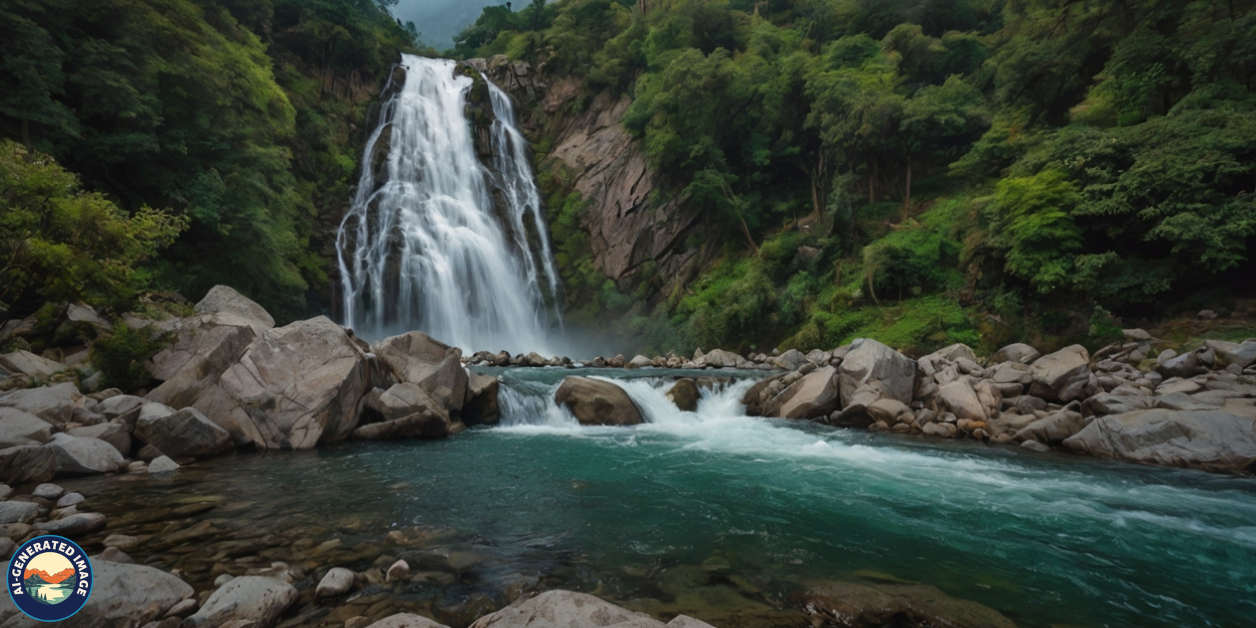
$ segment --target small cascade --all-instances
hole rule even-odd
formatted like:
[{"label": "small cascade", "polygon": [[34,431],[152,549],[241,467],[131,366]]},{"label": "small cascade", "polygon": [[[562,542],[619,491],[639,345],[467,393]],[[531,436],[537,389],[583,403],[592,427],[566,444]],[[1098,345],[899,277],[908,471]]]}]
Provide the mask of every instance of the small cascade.
[{"label": "small cascade", "polygon": [[[647,423],[655,425],[693,425],[736,417],[745,417],[745,409],[741,401],[746,390],[756,382],[748,379],[734,381],[716,390],[702,388],[696,412],[681,411],[665,395],[674,383],[673,379],[651,378],[614,379],[594,376],[595,379],[606,379],[623,388],[637,406]],[[559,384],[525,380],[503,381],[499,394],[503,427],[536,426],[577,429],[581,427],[572,415],[553,400]]]},{"label": "small cascade", "polygon": [[356,196],[340,227],[337,239],[344,324],[370,339],[418,329],[469,352],[480,350],[555,353],[548,342],[551,330],[562,325],[554,305],[558,298],[559,284],[539,196],[530,167],[527,144],[517,128],[510,98],[490,83],[488,91],[495,118],[490,129],[494,168],[487,168],[479,159],[466,109],[473,79],[457,74],[456,62],[403,55],[406,82],[383,106],[379,124],[367,142]]}]

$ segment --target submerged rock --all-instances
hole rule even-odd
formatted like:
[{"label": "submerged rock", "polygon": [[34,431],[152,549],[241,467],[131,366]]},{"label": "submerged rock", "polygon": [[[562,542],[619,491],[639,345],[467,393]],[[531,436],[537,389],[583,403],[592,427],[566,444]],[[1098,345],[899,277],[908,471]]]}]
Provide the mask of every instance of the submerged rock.
[{"label": "submerged rock", "polygon": [[606,381],[577,376],[572,376],[564,379],[555,394],[555,401],[569,410],[582,425],[635,425],[644,422],[639,409],[623,389],[617,385]]},{"label": "submerged rock", "polygon": [[1074,452],[1146,463],[1195,468],[1217,472],[1239,472],[1256,473],[1256,424],[1250,419],[1219,410],[1197,411],[1179,411],[1163,409],[1150,409],[1097,418],[1078,433],[1064,441],[1064,446]]},{"label": "submerged rock", "polygon": [[942,626],[953,628],[1015,628],[1015,624],[996,611],[978,603],[950,597],[935,587],[926,585],[898,584],[867,585],[852,583],[831,582],[814,586],[802,595],[801,605],[812,615],[842,628],[879,628],[883,626],[893,626],[897,628],[932,628]]},{"label": "submerged rock", "polygon": [[666,397],[676,405],[678,409],[689,412],[693,412],[697,410],[698,402],[700,398],[700,392],[694,379],[686,378],[681,378],[675,382],[666,394]]}]

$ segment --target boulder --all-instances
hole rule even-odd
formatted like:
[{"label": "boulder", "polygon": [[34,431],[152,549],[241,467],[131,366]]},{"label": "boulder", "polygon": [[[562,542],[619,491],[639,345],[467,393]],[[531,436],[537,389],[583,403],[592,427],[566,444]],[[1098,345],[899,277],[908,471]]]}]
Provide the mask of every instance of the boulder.
[{"label": "boulder", "polygon": [[57,457],[53,449],[40,445],[19,445],[0,450],[0,481],[10,485],[18,485],[30,483],[45,482],[52,479],[56,471],[57,465]]},{"label": "boulder", "polygon": [[[357,425],[360,410],[359,401],[372,387],[370,360],[346,330],[325,317],[318,317],[265,331],[249,348],[238,362],[225,371],[218,382],[225,397],[214,397],[207,407],[198,406],[215,423],[226,429],[237,443],[252,441],[265,448],[306,449],[320,442],[334,441],[346,437]],[[465,374],[455,358],[455,367],[465,384]],[[461,387],[458,392],[458,406],[465,391]],[[178,456],[158,445],[166,455]],[[387,350],[395,354],[396,346]]]},{"label": "boulder", "polygon": [[394,385],[380,395],[373,405],[386,421],[407,417],[416,413],[426,413],[445,417],[448,422],[448,413],[444,406],[435,400],[419,385],[407,382]]},{"label": "boulder", "polygon": [[73,413],[83,396],[73,383],[66,382],[57,385],[11,391],[0,395],[0,407],[16,408],[46,421],[60,429],[72,419]]},{"label": "boulder", "polygon": [[365,628],[449,628],[449,627],[419,615],[408,613],[402,613],[391,616],[370,624]]},{"label": "boulder", "polygon": [[178,459],[190,457],[204,457],[226,452],[233,448],[232,440],[228,432],[211,421],[196,408],[187,408],[164,416],[139,418],[136,425],[135,436],[158,449],[165,455]]},{"label": "boulder", "polygon": [[954,414],[957,418],[981,421],[986,421],[989,417],[985,408],[970,383],[965,379],[960,379],[944,385],[939,388],[936,398],[943,407]]},{"label": "boulder", "polygon": [[[772,358],[771,363],[778,368],[785,370],[795,370],[803,364],[809,361],[807,356],[795,349],[790,349],[779,356]],[[827,360],[822,364],[827,366]],[[818,367],[821,363],[816,362]]]},{"label": "boulder", "polygon": [[785,375],[783,374],[762,379],[755,383],[743,394],[742,403],[745,407],[747,416],[763,416],[763,410],[770,398],[768,395],[775,382],[782,382]]},{"label": "boulder", "polygon": [[156,456],[147,466],[146,471],[150,474],[154,474],[170,472],[179,469],[180,465],[166,455]]},{"label": "boulder", "polygon": [[101,400],[94,409],[101,414],[108,420],[112,421],[116,419],[133,428],[142,408],[148,402],[143,398],[130,395],[118,395]]},{"label": "boulder", "polygon": [[[141,621],[155,620],[194,594],[193,588],[176,576],[152,567],[106,560],[103,554],[92,558],[93,586],[90,597],[81,610],[71,617],[55,624],[60,628],[117,628],[140,625]],[[47,625],[22,616],[28,623],[11,619],[3,623],[6,628]],[[8,611],[18,612],[6,594],[0,603],[0,616],[9,615]]]},{"label": "boulder", "polygon": [[1113,393],[1101,393],[1085,400],[1082,405],[1082,412],[1089,416],[1101,416],[1124,413],[1151,408],[1154,404],[1153,398],[1145,395],[1120,395]]},{"label": "boulder", "polygon": [[652,366],[652,359],[642,355],[637,355],[627,364],[627,368],[632,369],[637,369]]},{"label": "boulder", "polygon": [[4,501],[0,503],[0,525],[17,524],[26,524],[32,522],[39,514],[40,506],[34,502],[18,501]]},{"label": "boulder", "polygon": [[883,422],[891,426],[901,423],[914,424],[914,415],[909,407],[896,399],[884,398],[867,405],[866,410],[873,422]]},{"label": "boulder", "polygon": [[1155,368],[1157,372],[1166,378],[1178,377],[1187,378],[1206,373],[1209,369],[1202,358],[1206,354],[1211,355],[1211,350],[1205,347],[1170,358],[1158,363]]},{"label": "boulder", "polygon": [[879,380],[885,384],[885,389],[890,396],[906,404],[911,403],[915,386],[916,362],[883,344],[871,339],[860,339],[852,343],[850,352],[846,354],[839,368],[839,379],[841,396],[844,400],[854,394],[857,389],[871,380]]},{"label": "boulder", "polygon": [[53,427],[50,423],[21,410],[6,407],[0,409],[0,447],[6,447],[18,445],[47,443],[50,439]]},{"label": "boulder", "polygon": [[279,615],[297,600],[298,592],[292,585],[277,579],[259,576],[240,576],[229,581],[213,593],[196,613],[188,617],[182,624],[183,628],[217,627],[236,619],[253,620],[259,628],[271,625]]},{"label": "boulder", "polygon": [[739,368],[746,363],[746,360],[739,355],[720,349],[715,349],[701,357],[700,363],[717,368]]},{"label": "boulder", "polygon": [[500,419],[500,409],[498,399],[500,382],[496,377],[484,375],[469,371],[468,376],[467,390],[461,413],[461,418],[467,425],[486,424],[497,424]]},{"label": "boulder", "polygon": [[1150,409],[1097,418],[1079,432],[1062,443],[1070,450],[1102,457],[1116,458],[1139,462],[1200,469],[1217,472],[1239,472],[1256,473],[1256,424],[1251,419],[1237,416],[1221,410],[1193,411],[1179,411],[1163,409]]},{"label": "boulder", "polygon": [[617,355],[606,360],[606,365],[611,368],[624,368],[626,364],[626,360],[622,354],[617,354]]},{"label": "boulder", "polygon": [[372,351],[378,358],[382,368],[398,382],[406,382],[418,385],[451,413],[460,412],[465,401],[468,378],[466,370],[461,366],[461,350],[442,343],[421,332],[413,331],[408,333],[387,338],[372,345]]},{"label": "boulder", "polygon": [[807,353],[806,358],[807,360],[818,367],[829,366],[833,357],[831,352],[826,351],[819,349],[814,349]]},{"label": "boulder", "polygon": [[202,299],[196,304],[195,308],[198,313],[225,316],[230,316],[249,323],[254,326],[260,331],[273,328],[275,322],[269,313],[261,306],[228,286],[219,285],[210,289]]},{"label": "boulder", "polygon": [[994,365],[1009,362],[1014,362],[1027,365],[1033,363],[1042,355],[1040,351],[1029,345],[1022,343],[1014,343],[1000,349],[987,360],[987,365]]},{"label": "boulder", "polygon": [[472,624],[470,628],[568,628],[594,626],[621,628],[662,628],[664,624],[644,614],[632,612],[587,594],[561,590],[547,591],[533,598],[522,598],[506,608],[481,618]]},{"label": "boulder", "polygon": [[818,619],[843,628],[862,628],[874,626],[945,626],[949,628],[1015,628],[1015,624],[996,611],[978,603],[951,597],[933,586],[908,584],[884,584],[870,585],[842,582],[829,582],[815,585],[801,595],[800,606]]},{"label": "boulder", "polygon": [[351,590],[355,580],[355,575],[351,570],[340,567],[336,567],[329,570],[319,582],[315,593],[316,597],[332,597],[344,594]]},{"label": "boulder", "polygon": [[1087,350],[1080,345],[1073,345],[1034,360],[1030,370],[1030,375],[1032,379],[1031,394],[1050,400],[1066,402],[1083,397],[1093,375],[1089,363],[1090,359]]},{"label": "boulder", "polygon": [[41,483],[32,490],[31,494],[35,497],[48,500],[53,500],[57,499],[65,493],[64,488],[54,483]]},{"label": "boulder", "polygon": [[131,436],[124,424],[112,422],[85,427],[73,428],[65,433],[78,438],[90,438],[102,440],[112,446],[125,458],[130,454],[132,442]]},{"label": "boulder", "polygon": [[1213,346],[1212,341],[1205,343],[1214,350],[1219,365],[1236,365],[1240,368],[1247,368],[1256,363],[1256,339],[1249,339],[1241,343],[1226,343],[1224,347]]},{"label": "boulder", "polygon": [[125,465],[126,460],[114,446],[96,438],[82,438],[58,432],[47,446],[55,453],[57,461],[56,473],[57,477],[113,473]]},{"label": "boulder", "polygon": [[876,422],[869,408],[884,400],[891,400],[901,404],[888,393],[883,382],[876,380],[871,380],[856,390],[854,394],[843,398],[845,405],[841,412],[830,416],[830,423],[840,427],[852,427],[865,428]]},{"label": "boulder", "polygon": [[817,419],[825,417],[841,407],[839,378],[837,369],[829,366],[815,370],[803,376],[774,397],[764,409],[764,416],[791,419]]},{"label": "boulder", "polygon": [[0,356],[0,367],[11,373],[20,373],[41,380],[67,368],[64,364],[48,359],[24,350],[20,350]]},{"label": "boulder", "polygon": [[352,432],[352,438],[359,440],[395,440],[429,438],[443,438],[449,436],[454,430],[454,424],[442,408],[439,413],[429,409],[421,409],[409,415],[386,421],[361,425]]},{"label": "boulder", "polygon": [[921,361],[928,360],[934,361],[939,360],[954,362],[962,358],[975,363],[977,360],[975,353],[970,347],[961,343],[957,343],[936,351],[921,358]]},{"label": "boulder", "polygon": [[1061,411],[1032,422],[1014,434],[1014,440],[1021,441],[1031,440],[1047,444],[1057,444],[1080,432],[1086,424],[1081,414],[1070,411]]},{"label": "boulder", "polygon": [[687,378],[683,378],[676,381],[666,394],[666,397],[676,405],[679,410],[690,412],[696,412],[701,394],[694,379]]},{"label": "boulder", "polygon": [[645,422],[639,409],[623,389],[613,383],[601,380],[577,376],[572,376],[564,379],[555,394],[555,401],[569,410],[582,425],[633,425]]}]

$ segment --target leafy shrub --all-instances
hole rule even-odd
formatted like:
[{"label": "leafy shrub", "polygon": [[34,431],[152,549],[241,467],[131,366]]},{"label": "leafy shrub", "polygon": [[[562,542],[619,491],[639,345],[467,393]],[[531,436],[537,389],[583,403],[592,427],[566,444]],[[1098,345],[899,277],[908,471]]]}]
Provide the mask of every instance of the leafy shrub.
[{"label": "leafy shrub", "polygon": [[102,333],[92,345],[90,353],[91,364],[103,374],[104,384],[108,387],[115,387],[125,390],[130,390],[146,386],[151,380],[151,376],[143,364],[169,343],[168,335],[157,333],[148,327],[133,329],[122,322],[117,322],[110,332]]}]

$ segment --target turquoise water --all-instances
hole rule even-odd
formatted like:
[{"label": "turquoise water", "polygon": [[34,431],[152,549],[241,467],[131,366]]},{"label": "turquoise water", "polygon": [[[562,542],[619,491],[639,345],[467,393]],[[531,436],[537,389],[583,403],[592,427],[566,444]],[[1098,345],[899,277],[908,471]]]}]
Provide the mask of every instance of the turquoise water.
[{"label": "turquoise water", "polygon": [[756,603],[790,608],[791,595],[813,580],[873,578],[920,582],[997,609],[1022,626],[1252,626],[1256,615],[1256,484],[1254,480],[953,442],[944,442],[740,416],[736,400],[748,382],[705,397],[697,413],[676,412],[661,396],[667,385],[642,378],[624,384],[652,423],[631,428],[581,428],[546,401],[548,392],[567,370],[511,371],[502,401],[509,414],[501,427],[477,428],[449,440],[377,444],[351,443],[310,452],[241,456],[198,464],[176,479],[127,485],[137,503],[161,492],[213,491],[251,502],[235,516],[266,520],[365,516],[361,538],[378,538],[379,530],[410,526],[450,528],[461,547],[483,556],[474,578],[451,585],[465,591],[525,575],[552,586],[592,591],[618,601],[709,599],[713,608],[729,602],[717,595],[684,599],[686,586],[697,591],[732,590]]}]

